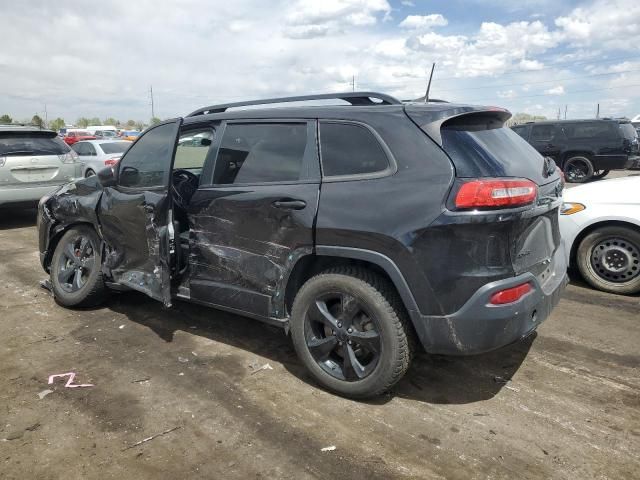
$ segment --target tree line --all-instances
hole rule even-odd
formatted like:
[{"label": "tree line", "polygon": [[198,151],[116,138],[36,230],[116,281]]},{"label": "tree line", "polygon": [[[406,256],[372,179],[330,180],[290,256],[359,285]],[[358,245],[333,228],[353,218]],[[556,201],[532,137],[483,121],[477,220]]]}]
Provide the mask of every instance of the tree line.
[{"label": "tree line", "polygon": [[[91,125],[109,125],[117,128],[143,130],[147,125],[141,121],[129,120],[122,122],[112,117],[109,117],[103,120],[97,117],[90,118],[84,117],[79,117],[74,124],[76,128],[85,128]],[[40,128],[46,128],[56,131],[68,125],[64,119],[59,117],[47,122],[38,115],[34,115],[31,120],[15,121],[9,114],[0,115],[0,125],[25,124],[36,126]],[[157,117],[152,117],[148,125],[150,126],[160,123],[161,119]]]}]

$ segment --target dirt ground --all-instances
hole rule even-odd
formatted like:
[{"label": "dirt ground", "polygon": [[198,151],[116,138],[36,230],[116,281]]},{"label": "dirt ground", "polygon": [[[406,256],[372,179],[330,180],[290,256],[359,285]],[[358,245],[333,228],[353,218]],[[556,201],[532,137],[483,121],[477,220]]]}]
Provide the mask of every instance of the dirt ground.
[{"label": "dirt ground", "polygon": [[[0,213],[0,479],[124,479],[229,478],[300,479],[313,478],[368,479],[410,478],[483,479],[490,478],[623,479],[640,478],[640,297],[621,297],[600,293],[574,282],[551,317],[542,325],[536,337],[487,355],[469,358],[420,356],[394,391],[374,401],[356,402],[336,397],[318,388],[304,371],[283,331],[242,317],[183,303],[169,310],[139,293],[116,294],[104,308],[81,311],[61,309],[38,283],[45,276],[39,265],[34,211]],[[92,387],[64,388],[66,378],[47,385],[49,375],[76,371],[75,383],[91,383]],[[169,430],[145,443],[135,443]],[[53,392],[38,398],[47,388]]]}]

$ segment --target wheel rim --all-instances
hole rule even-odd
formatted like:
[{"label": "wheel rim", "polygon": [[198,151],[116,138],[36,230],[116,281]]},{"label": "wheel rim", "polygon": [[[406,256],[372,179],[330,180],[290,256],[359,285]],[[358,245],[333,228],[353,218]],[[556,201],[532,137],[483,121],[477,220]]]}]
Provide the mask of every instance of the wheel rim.
[{"label": "wheel rim", "polygon": [[640,273],[640,248],[632,242],[627,239],[620,237],[611,237],[603,240],[594,247],[591,253],[591,266],[595,273],[601,278],[606,281],[614,283],[625,283],[637,277]]},{"label": "wheel rim", "polygon": [[95,247],[89,237],[82,235],[78,235],[62,245],[62,254],[57,271],[58,282],[63,290],[70,293],[77,292],[85,286],[95,266]]},{"label": "wheel rim", "polygon": [[350,382],[362,380],[371,374],[377,366],[381,353],[380,335],[376,320],[355,296],[337,292],[320,295],[308,308],[305,318],[305,336],[307,348],[312,357],[321,368],[334,378]]},{"label": "wheel rim", "polygon": [[566,172],[566,176],[571,180],[581,180],[587,177],[589,173],[589,167],[587,163],[582,160],[574,160],[567,165]]}]

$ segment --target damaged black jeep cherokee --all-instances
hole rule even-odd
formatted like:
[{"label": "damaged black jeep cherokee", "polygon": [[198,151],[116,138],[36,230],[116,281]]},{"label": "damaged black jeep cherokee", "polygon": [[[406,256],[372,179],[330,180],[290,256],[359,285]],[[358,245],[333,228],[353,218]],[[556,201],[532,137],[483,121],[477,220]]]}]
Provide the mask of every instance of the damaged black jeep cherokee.
[{"label": "damaged black jeep cherokee", "polygon": [[[118,165],[64,187],[40,201],[38,221],[40,256],[57,302],[70,308],[102,303],[110,289],[138,289],[168,306],[177,298],[253,317],[282,327],[290,333],[299,358],[322,385],[345,396],[364,397],[379,394],[394,385],[407,370],[414,349],[420,346],[429,353],[464,355],[492,350],[527,336],[550,314],[566,284],[565,254],[557,223],[563,184],[558,169],[503,124],[511,115],[504,109],[440,103],[403,103],[384,94],[366,92],[286,98],[211,106],[149,128],[124,154]],[[292,106],[287,102],[336,99],[344,105]],[[244,108],[240,107],[275,104],[280,108]]]}]

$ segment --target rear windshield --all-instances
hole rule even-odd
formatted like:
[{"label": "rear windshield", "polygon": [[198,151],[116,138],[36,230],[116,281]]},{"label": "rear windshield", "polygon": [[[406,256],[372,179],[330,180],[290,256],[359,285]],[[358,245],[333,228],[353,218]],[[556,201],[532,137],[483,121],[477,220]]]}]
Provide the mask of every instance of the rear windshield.
[{"label": "rear windshield", "polygon": [[483,173],[489,171],[501,176],[512,176],[516,164],[523,164],[530,160],[537,164],[541,163],[540,154],[526,141],[508,127],[480,129],[476,126],[446,126],[441,129],[443,148],[450,156],[456,167],[456,174],[460,177],[470,177],[483,176]]},{"label": "rear windshield", "polygon": [[0,156],[40,155],[60,155],[65,154],[71,150],[58,136],[47,136],[30,133],[24,133],[6,132],[0,134]]},{"label": "rear windshield", "polygon": [[99,144],[104,153],[107,154],[123,153],[131,144],[130,142],[107,142]]},{"label": "rear windshield", "polygon": [[624,124],[620,124],[620,128],[622,135],[625,139],[634,140],[637,136],[637,134],[636,130],[631,123],[622,123]]},{"label": "rear windshield", "polygon": [[611,137],[612,135],[615,139],[616,134],[612,127],[612,122],[580,122],[578,123],[566,123],[562,124],[562,128],[567,138],[572,139],[591,139],[598,136]]}]

